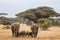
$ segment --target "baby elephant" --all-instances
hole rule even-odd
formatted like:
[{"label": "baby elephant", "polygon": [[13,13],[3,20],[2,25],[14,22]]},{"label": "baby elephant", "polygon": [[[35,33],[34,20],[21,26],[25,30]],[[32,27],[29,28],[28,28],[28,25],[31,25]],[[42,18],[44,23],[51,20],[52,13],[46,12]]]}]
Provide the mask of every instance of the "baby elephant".
[{"label": "baby elephant", "polygon": [[27,32],[28,37],[33,37],[33,33],[31,32]]},{"label": "baby elephant", "polygon": [[28,37],[26,36],[30,37],[29,36],[33,37],[33,36],[32,32],[28,32],[23,31],[19,32],[19,36],[22,37]]},{"label": "baby elephant", "polygon": [[19,31],[19,36],[20,36],[24,37],[26,34],[26,32],[25,31],[21,31],[20,33]]}]

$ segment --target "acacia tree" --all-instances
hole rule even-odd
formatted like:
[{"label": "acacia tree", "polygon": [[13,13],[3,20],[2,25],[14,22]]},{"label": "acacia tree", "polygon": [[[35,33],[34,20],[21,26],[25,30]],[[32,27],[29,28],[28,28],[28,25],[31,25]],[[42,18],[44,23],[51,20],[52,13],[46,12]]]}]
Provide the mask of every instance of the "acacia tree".
[{"label": "acacia tree", "polygon": [[21,17],[26,18],[35,22],[36,24],[37,22],[37,20],[41,18],[49,18],[51,16],[60,16],[60,14],[58,14],[58,13],[54,11],[54,9],[50,7],[43,6],[41,7],[35,8],[27,10],[23,12],[16,14],[17,17]]}]

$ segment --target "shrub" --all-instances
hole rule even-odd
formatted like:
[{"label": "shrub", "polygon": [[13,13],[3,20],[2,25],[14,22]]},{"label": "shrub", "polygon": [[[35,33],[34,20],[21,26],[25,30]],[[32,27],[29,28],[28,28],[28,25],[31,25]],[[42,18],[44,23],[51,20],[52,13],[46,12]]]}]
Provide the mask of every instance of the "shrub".
[{"label": "shrub", "polygon": [[41,18],[43,19],[40,19],[39,18],[38,23],[43,30],[45,30],[52,25],[52,20],[50,20],[46,18]]},{"label": "shrub", "polygon": [[28,20],[26,23],[28,25],[32,25],[32,22]]}]

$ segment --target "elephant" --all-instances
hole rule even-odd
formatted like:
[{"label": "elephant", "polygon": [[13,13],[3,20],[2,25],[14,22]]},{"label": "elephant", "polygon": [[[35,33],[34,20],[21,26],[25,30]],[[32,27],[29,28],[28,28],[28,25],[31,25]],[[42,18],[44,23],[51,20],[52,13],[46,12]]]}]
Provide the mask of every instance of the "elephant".
[{"label": "elephant", "polygon": [[20,26],[20,24],[14,24],[11,26],[12,36],[18,37],[19,30]]},{"label": "elephant", "polygon": [[32,32],[27,32],[29,31],[25,32],[27,31],[21,31],[20,33],[19,31],[19,36],[22,37],[27,37],[31,36],[32,38],[32,35],[33,37]]},{"label": "elephant", "polygon": [[31,32],[27,32],[28,37],[33,37],[33,33]]},{"label": "elephant", "polygon": [[23,38],[26,34],[26,32],[25,31],[23,31],[19,32],[19,34],[20,38],[22,36]]},{"label": "elephant", "polygon": [[33,36],[33,37],[37,37],[39,26],[36,24],[32,24],[31,29]]}]

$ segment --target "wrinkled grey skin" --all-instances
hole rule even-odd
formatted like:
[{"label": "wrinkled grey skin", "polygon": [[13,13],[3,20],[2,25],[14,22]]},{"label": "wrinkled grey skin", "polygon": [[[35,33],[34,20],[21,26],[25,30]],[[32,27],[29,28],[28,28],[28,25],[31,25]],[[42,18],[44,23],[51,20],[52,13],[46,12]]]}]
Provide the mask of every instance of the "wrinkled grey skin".
[{"label": "wrinkled grey skin", "polygon": [[39,27],[38,29],[39,26],[37,24],[33,24],[31,27],[31,32],[32,30],[33,37],[37,37],[38,31]]},{"label": "wrinkled grey skin", "polygon": [[18,37],[19,29],[20,25],[19,24],[15,24],[11,26],[12,36]]}]

